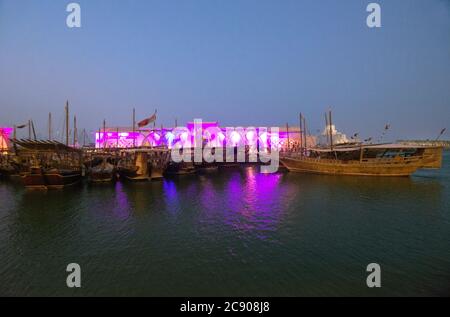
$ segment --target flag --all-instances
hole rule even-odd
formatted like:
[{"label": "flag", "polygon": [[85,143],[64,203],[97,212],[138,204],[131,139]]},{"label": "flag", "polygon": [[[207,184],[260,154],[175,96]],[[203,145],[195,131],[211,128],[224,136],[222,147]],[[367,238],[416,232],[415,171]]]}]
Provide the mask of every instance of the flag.
[{"label": "flag", "polygon": [[446,130],[446,128],[443,128],[440,133],[441,136]]},{"label": "flag", "polygon": [[385,130],[388,130],[390,128],[390,124],[386,124],[385,126]]},{"label": "flag", "polygon": [[152,122],[156,121],[156,116],[157,110],[155,110],[154,114],[151,116],[147,118],[142,120],[143,121],[138,122],[138,127],[143,127],[147,125]]},{"label": "flag", "polygon": [[16,128],[20,129],[25,127],[29,124],[24,124],[16,126]]}]

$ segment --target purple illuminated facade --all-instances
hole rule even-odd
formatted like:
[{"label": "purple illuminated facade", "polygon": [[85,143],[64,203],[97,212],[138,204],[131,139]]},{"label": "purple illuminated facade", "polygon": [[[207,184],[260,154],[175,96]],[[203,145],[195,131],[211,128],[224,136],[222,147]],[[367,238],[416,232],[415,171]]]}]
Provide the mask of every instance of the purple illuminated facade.
[{"label": "purple illuminated facade", "polygon": [[[95,133],[95,144],[96,148],[118,148],[149,147],[162,146],[170,148],[176,143],[181,144],[186,147],[197,147],[195,136],[198,129],[201,128],[202,140],[202,145],[214,147],[225,146],[257,145],[261,148],[275,146],[282,148],[287,145],[288,138],[291,145],[299,140],[299,134],[298,129],[293,128],[289,130],[289,138],[286,129],[280,128],[276,132],[269,128],[235,128],[234,130],[219,126],[218,122],[203,122],[199,123],[189,122],[185,127],[167,128],[139,129],[133,132],[133,128],[106,128]],[[310,139],[311,144],[315,141]]]},{"label": "purple illuminated facade", "polygon": [[10,135],[13,129],[9,127],[0,127],[0,151],[7,151],[9,147],[9,141]]}]

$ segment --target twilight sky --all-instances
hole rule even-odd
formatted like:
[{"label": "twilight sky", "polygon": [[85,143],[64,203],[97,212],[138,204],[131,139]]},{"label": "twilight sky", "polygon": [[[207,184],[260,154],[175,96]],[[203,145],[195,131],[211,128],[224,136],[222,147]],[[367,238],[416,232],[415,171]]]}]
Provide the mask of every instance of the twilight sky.
[{"label": "twilight sky", "polygon": [[[79,129],[96,130],[105,118],[108,125],[131,126],[132,107],[136,108],[138,121],[158,110],[157,125],[173,125],[176,116],[180,124],[195,118],[218,122],[222,125],[282,126],[286,124],[297,125],[300,110],[306,115],[312,134],[324,126],[323,112],[331,106],[337,128],[350,135],[359,131],[362,137],[379,137],[386,123],[392,124],[387,139],[406,138],[435,138],[443,127],[450,129],[450,0],[412,0],[378,1],[382,10],[382,28],[371,29],[366,26],[366,4],[376,1],[350,0],[270,0],[170,0],[148,1],[81,0],[77,1],[47,0],[40,1],[0,0],[0,127],[24,123],[32,117],[39,132],[45,137],[48,111],[53,113],[55,130],[62,128],[64,102],[69,99],[72,114],[77,114]],[[76,1],[81,5],[82,28],[69,29],[66,25],[66,4]],[[449,130],[444,138],[449,139]]]}]

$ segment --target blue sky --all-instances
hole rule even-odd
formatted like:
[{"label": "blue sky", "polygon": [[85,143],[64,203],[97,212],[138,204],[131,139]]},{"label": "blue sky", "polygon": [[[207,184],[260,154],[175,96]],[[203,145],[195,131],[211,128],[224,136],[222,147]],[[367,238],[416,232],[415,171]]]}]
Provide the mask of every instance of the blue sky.
[{"label": "blue sky", "polygon": [[174,0],[148,1],[80,0],[83,27],[70,30],[66,25],[66,5],[72,1],[47,0],[41,1],[0,0],[0,125],[12,126],[33,118],[39,131],[45,135],[48,112],[53,112],[55,129],[62,127],[64,101],[69,98],[72,112],[76,113],[80,128],[95,130],[105,118],[109,125],[131,125],[132,107],[136,107],[137,119],[142,119],[158,109],[158,125],[173,125],[176,116],[179,123],[197,118],[218,121],[223,125],[247,125],[266,126],[298,124],[298,112],[306,115],[312,134],[323,127],[323,112],[331,106],[337,128],[349,134],[359,132],[364,137],[379,136],[386,122],[391,124],[390,138],[435,138],[442,127],[450,128],[450,0],[410,0],[378,1],[382,10],[382,28],[372,30],[366,26],[366,5],[372,1],[348,0],[299,1],[231,0]]}]

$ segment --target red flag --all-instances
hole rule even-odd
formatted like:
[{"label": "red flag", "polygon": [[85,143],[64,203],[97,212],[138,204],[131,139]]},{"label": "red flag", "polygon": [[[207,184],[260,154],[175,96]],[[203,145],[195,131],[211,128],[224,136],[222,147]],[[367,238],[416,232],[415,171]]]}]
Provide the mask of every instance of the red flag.
[{"label": "red flag", "polygon": [[156,112],[157,112],[155,109],[155,113],[151,116],[147,118],[142,120],[143,121],[138,122],[138,127],[143,127],[156,120]]}]

